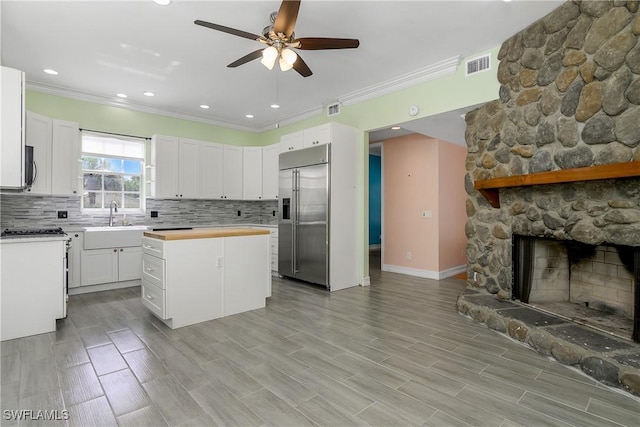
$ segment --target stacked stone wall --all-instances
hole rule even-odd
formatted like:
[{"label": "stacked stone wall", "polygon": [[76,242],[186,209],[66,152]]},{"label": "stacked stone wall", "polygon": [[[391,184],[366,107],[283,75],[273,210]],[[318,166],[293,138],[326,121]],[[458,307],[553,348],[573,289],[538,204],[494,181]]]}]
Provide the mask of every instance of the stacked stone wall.
[{"label": "stacked stone wall", "polygon": [[595,245],[605,243],[640,246],[640,178],[633,178],[505,189],[500,191],[501,208],[493,208],[472,186],[476,180],[640,160],[640,17],[638,1],[584,1],[569,1],[505,42],[498,53],[499,64],[497,76],[500,83],[499,98],[466,115],[466,140],[468,147],[465,186],[468,196],[466,207],[469,220],[466,225],[469,285],[486,287],[490,293],[511,292],[511,235],[516,234],[578,241]]}]

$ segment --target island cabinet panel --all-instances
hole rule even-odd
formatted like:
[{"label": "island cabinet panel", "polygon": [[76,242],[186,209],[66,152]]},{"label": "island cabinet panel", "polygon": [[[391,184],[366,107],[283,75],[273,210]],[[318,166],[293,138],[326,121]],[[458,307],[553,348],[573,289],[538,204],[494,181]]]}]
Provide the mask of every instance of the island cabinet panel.
[{"label": "island cabinet panel", "polygon": [[177,328],[263,307],[271,286],[270,263],[270,244],[268,231],[232,229],[224,233],[216,229],[197,229],[185,231],[146,232],[143,240],[142,303],[155,315],[161,319],[171,328]]},{"label": "island cabinet panel", "polygon": [[259,235],[255,236],[229,237],[224,239],[225,266],[224,271],[224,301],[223,308],[225,317],[231,315],[254,309],[258,307],[264,307],[266,297],[269,292],[270,285],[262,289],[257,284],[263,283],[266,278],[271,278],[270,262],[256,262],[252,260],[270,260],[270,243],[268,235]]}]

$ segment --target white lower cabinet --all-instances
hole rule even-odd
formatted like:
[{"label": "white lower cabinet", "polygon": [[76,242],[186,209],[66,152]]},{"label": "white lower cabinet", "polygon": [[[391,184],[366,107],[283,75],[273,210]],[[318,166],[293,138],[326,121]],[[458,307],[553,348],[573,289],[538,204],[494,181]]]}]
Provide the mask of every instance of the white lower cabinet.
[{"label": "white lower cabinet", "polygon": [[118,258],[118,281],[122,281],[137,280],[141,279],[142,251],[142,247],[127,247],[119,249]]},{"label": "white lower cabinet", "polygon": [[83,249],[81,260],[82,265],[81,272],[81,286],[136,280],[141,279],[142,265],[142,252],[141,247],[129,247],[125,248],[91,249]]},{"label": "white lower cabinet", "polygon": [[143,279],[141,284],[142,300],[144,305],[155,315],[162,319],[166,318],[165,290],[154,285]]},{"label": "white lower cabinet", "polygon": [[66,314],[65,291],[64,287],[66,242],[63,237],[0,239],[0,311],[0,337],[2,341],[56,331],[56,319],[63,318]]}]

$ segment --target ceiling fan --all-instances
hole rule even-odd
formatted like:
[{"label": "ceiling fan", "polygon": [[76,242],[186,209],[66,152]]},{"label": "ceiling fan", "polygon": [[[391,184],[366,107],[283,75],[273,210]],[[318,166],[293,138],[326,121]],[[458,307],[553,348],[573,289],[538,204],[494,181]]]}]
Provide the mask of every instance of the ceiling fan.
[{"label": "ceiling fan", "polygon": [[275,64],[275,60],[279,60],[279,64],[282,71],[286,71],[292,68],[304,77],[312,76],[312,71],[302,59],[293,49],[310,50],[343,49],[358,48],[359,40],[355,39],[333,38],[295,38],[294,30],[300,5],[300,0],[283,0],[278,11],[270,14],[272,25],[265,27],[260,35],[200,20],[193,21],[195,24],[237,36],[257,41],[267,45],[266,48],[254,51],[231,63],[227,67],[234,68],[258,58],[262,57],[261,63],[271,70]]}]

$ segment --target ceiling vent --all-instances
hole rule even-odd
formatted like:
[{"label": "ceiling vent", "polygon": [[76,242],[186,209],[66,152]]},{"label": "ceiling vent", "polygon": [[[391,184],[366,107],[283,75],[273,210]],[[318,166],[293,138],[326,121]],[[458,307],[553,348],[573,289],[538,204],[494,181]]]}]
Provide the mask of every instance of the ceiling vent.
[{"label": "ceiling vent", "polygon": [[327,116],[331,117],[332,116],[340,114],[340,104],[339,102],[337,103],[331,104],[327,106]]},{"label": "ceiling vent", "polygon": [[486,71],[491,69],[490,53],[489,54],[479,57],[466,61],[465,66],[465,76],[467,76],[481,72]]}]

